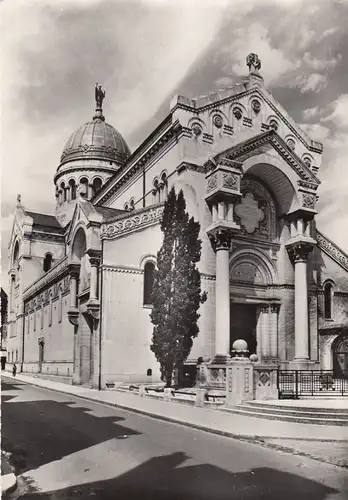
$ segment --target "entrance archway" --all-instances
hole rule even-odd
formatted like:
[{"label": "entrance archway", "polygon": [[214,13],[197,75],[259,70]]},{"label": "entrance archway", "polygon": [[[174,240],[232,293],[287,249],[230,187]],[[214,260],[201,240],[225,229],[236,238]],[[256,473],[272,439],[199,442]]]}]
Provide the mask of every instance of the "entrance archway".
[{"label": "entrance archway", "polygon": [[348,336],[340,336],[334,341],[332,346],[333,364],[334,377],[340,379],[348,379]]}]

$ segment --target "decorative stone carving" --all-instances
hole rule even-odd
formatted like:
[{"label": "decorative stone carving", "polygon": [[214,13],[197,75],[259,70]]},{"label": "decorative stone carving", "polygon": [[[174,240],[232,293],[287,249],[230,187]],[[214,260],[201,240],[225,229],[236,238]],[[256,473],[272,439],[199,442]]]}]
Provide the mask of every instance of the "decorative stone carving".
[{"label": "decorative stone carving", "polygon": [[233,109],[233,114],[237,120],[240,120],[242,118],[243,114],[240,108],[237,107]]},{"label": "decorative stone carving", "polygon": [[217,188],[217,174],[214,174],[208,179],[207,184],[207,192],[208,192],[216,188]]},{"label": "decorative stone carving", "polygon": [[287,247],[290,258],[291,259],[293,263],[300,262],[307,262],[309,256],[313,249],[313,244],[309,242],[303,241],[299,241]]},{"label": "decorative stone carving", "polygon": [[251,104],[251,106],[255,113],[258,114],[260,111],[261,107],[261,103],[256,99],[254,99]]},{"label": "decorative stone carving", "polygon": [[213,119],[213,121],[214,125],[218,128],[221,128],[223,125],[223,120],[221,116],[219,115],[215,115]]},{"label": "decorative stone carving", "polygon": [[318,245],[318,247],[326,253],[342,266],[346,270],[348,271],[348,256],[341,250],[332,242],[321,233],[318,230],[316,234],[316,238]]},{"label": "decorative stone carving", "polygon": [[231,280],[235,282],[245,282],[255,284],[265,284],[262,274],[258,268],[251,263],[243,262],[236,265],[232,270],[231,276]]},{"label": "decorative stone carving", "polygon": [[116,221],[102,224],[101,235],[102,239],[114,239],[124,234],[140,229],[147,227],[156,223],[160,221],[163,211],[162,205],[161,207],[145,209],[144,211],[128,217],[122,216],[118,219]]},{"label": "decorative stone carving", "polygon": [[202,133],[202,129],[200,125],[199,124],[195,124],[192,126],[192,130],[195,136],[197,137],[201,135]]},{"label": "decorative stone carving", "polygon": [[247,233],[252,234],[258,226],[260,222],[264,219],[265,215],[264,210],[260,209],[257,199],[256,201],[253,193],[247,192],[243,197],[241,201],[235,208],[235,214],[239,217],[241,225],[244,227]]},{"label": "decorative stone carving", "polygon": [[231,230],[227,228],[217,228],[212,230],[208,233],[208,234],[213,250],[216,251],[221,250],[219,249],[229,250],[231,246],[232,237],[233,235]]},{"label": "decorative stone carving", "polygon": [[303,193],[302,198],[302,206],[305,208],[315,209],[316,200],[316,196],[315,194],[307,193]]},{"label": "decorative stone carving", "polygon": [[223,182],[222,186],[231,189],[238,190],[238,176],[230,173],[224,173],[223,176]]},{"label": "decorative stone carving", "polygon": [[286,143],[287,145],[291,150],[295,150],[295,141],[291,138],[289,138]]},{"label": "decorative stone carving", "polygon": [[252,73],[258,73],[258,70],[261,69],[261,61],[258,56],[258,55],[254,53],[250,53],[247,57],[246,59],[246,63],[249,68],[249,72]]},{"label": "decorative stone carving", "polygon": [[271,120],[269,124],[269,127],[274,130],[277,131],[278,129],[278,124],[276,120]]}]

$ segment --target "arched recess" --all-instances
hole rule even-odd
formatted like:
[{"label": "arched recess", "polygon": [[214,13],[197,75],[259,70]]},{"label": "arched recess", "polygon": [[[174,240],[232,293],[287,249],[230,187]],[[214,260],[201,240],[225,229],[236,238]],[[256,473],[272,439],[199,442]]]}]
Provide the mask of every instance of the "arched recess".
[{"label": "arched recess", "polygon": [[332,363],[333,367],[334,377],[340,379],[348,379],[348,333],[342,333],[333,340],[331,349],[332,351]]},{"label": "arched recess", "polygon": [[301,204],[299,202],[297,191],[297,183],[299,179],[298,175],[286,162],[280,158],[275,156],[271,158],[268,154],[262,154],[253,156],[245,160],[243,167],[244,175],[251,176],[262,181],[274,195],[278,210],[278,215],[281,216],[300,208]]},{"label": "arched recess", "polygon": [[258,179],[249,175],[244,175],[241,182],[240,190],[242,194],[242,198],[235,207],[235,216],[236,222],[240,225],[242,234],[246,236],[269,241],[275,241],[278,235],[277,206],[273,196],[269,189]]},{"label": "arched recess", "polygon": [[43,265],[43,271],[46,272],[50,270],[52,266],[53,259],[53,255],[50,253],[46,253],[44,258]]},{"label": "arched recess", "polygon": [[16,240],[12,256],[12,269],[16,270],[17,272],[19,257],[19,244],[18,240]]},{"label": "arched recess", "polygon": [[97,194],[100,189],[101,189],[102,185],[102,180],[98,177],[94,179],[92,185],[93,195]]},{"label": "arched recess", "polygon": [[323,287],[324,293],[324,319],[332,319],[333,317],[334,294],[334,284],[332,280],[328,280],[324,283]]},{"label": "arched recess", "polygon": [[256,249],[244,248],[240,248],[233,252],[232,253],[230,259],[230,281],[237,283],[244,283],[252,285],[271,285],[278,282],[277,272],[272,264],[262,252]]},{"label": "arched recess", "polygon": [[75,200],[76,199],[77,191],[76,183],[75,179],[70,179],[69,182],[70,190],[70,194],[71,200]]},{"label": "arched recess", "polygon": [[143,294],[143,305],[146,306],[152,305],[152,295],[153,291],[154,279],[155,265],[153,261],[150,260],[145,263],[144,268]]}]

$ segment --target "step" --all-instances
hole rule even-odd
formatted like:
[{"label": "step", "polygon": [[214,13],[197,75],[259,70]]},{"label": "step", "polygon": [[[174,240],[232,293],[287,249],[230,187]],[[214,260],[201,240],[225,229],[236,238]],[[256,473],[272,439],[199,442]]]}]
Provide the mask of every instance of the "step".
[{"label": "step", "polygon": [[251,412],[255,412],[267,414],[269,413],[274,414],[281,416],[287,415],[292,416],[309,417],[313,417],[317,418],[338,420],[341,419],[348,419],[348,412],[344,411],[337,411],[331,412],[330,409],[324,408],[318,408],[314,409],[310,408],[301,408],[301,411],[294,407],[284,407],[273,405],[255,405],[251,403],[245,403],[240,407]]},{"label": "step", "polygon": [[[348,414],[348,407],[346,408],[318,406],[301,406],[296,404],[296,400],[293,400],[293,404],[282,404],[275,400],[271,402],[254,401],[250,401],[245,404],[255,407],[284,409],[295,410],[299,412],[316,411],[322,412],[321,411],[333,413],[344,413]],[[348,405],[348,398],[347,403]]]},{"label": "step", "polygon": [[287,414],[281,415],[270,413],[265,414],[260,412],[254,411],[245,410],[241,407],[225,408],[221,409],[221,411],[234,414],[251,417],[265,419],[283,421],[298,423],[314,424],[321,425],[338,426],[342,426],[347,427],[348,423],[348,418],[343,419],[331,420],[314,417],[291,416]]}]

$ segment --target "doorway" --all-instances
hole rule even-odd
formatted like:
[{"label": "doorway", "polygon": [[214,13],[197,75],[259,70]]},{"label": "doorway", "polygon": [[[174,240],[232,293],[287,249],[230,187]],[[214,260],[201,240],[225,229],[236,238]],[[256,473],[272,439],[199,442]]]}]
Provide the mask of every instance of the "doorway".
[{"label": "doorway", "polygon": [[236,303],[230,302],[230,351],[232,350],[232,346],[235,340],[242,339],[247,342],[250,355],[251,354],[256,354],[257,350],[256,325],[257,325],[257,305],[251,304]]},{"label": "doorway", "polygon": [[38,372],[41,373],[42,373],[42,367],[44,359],[44,341],[40,341],[39,344],[39,355]]},{"label": "doorway", "polygon": [[348,379],[348,337],[343,337],[339,342],[333,349],[333,365],[334,377],[340,379]]}]

